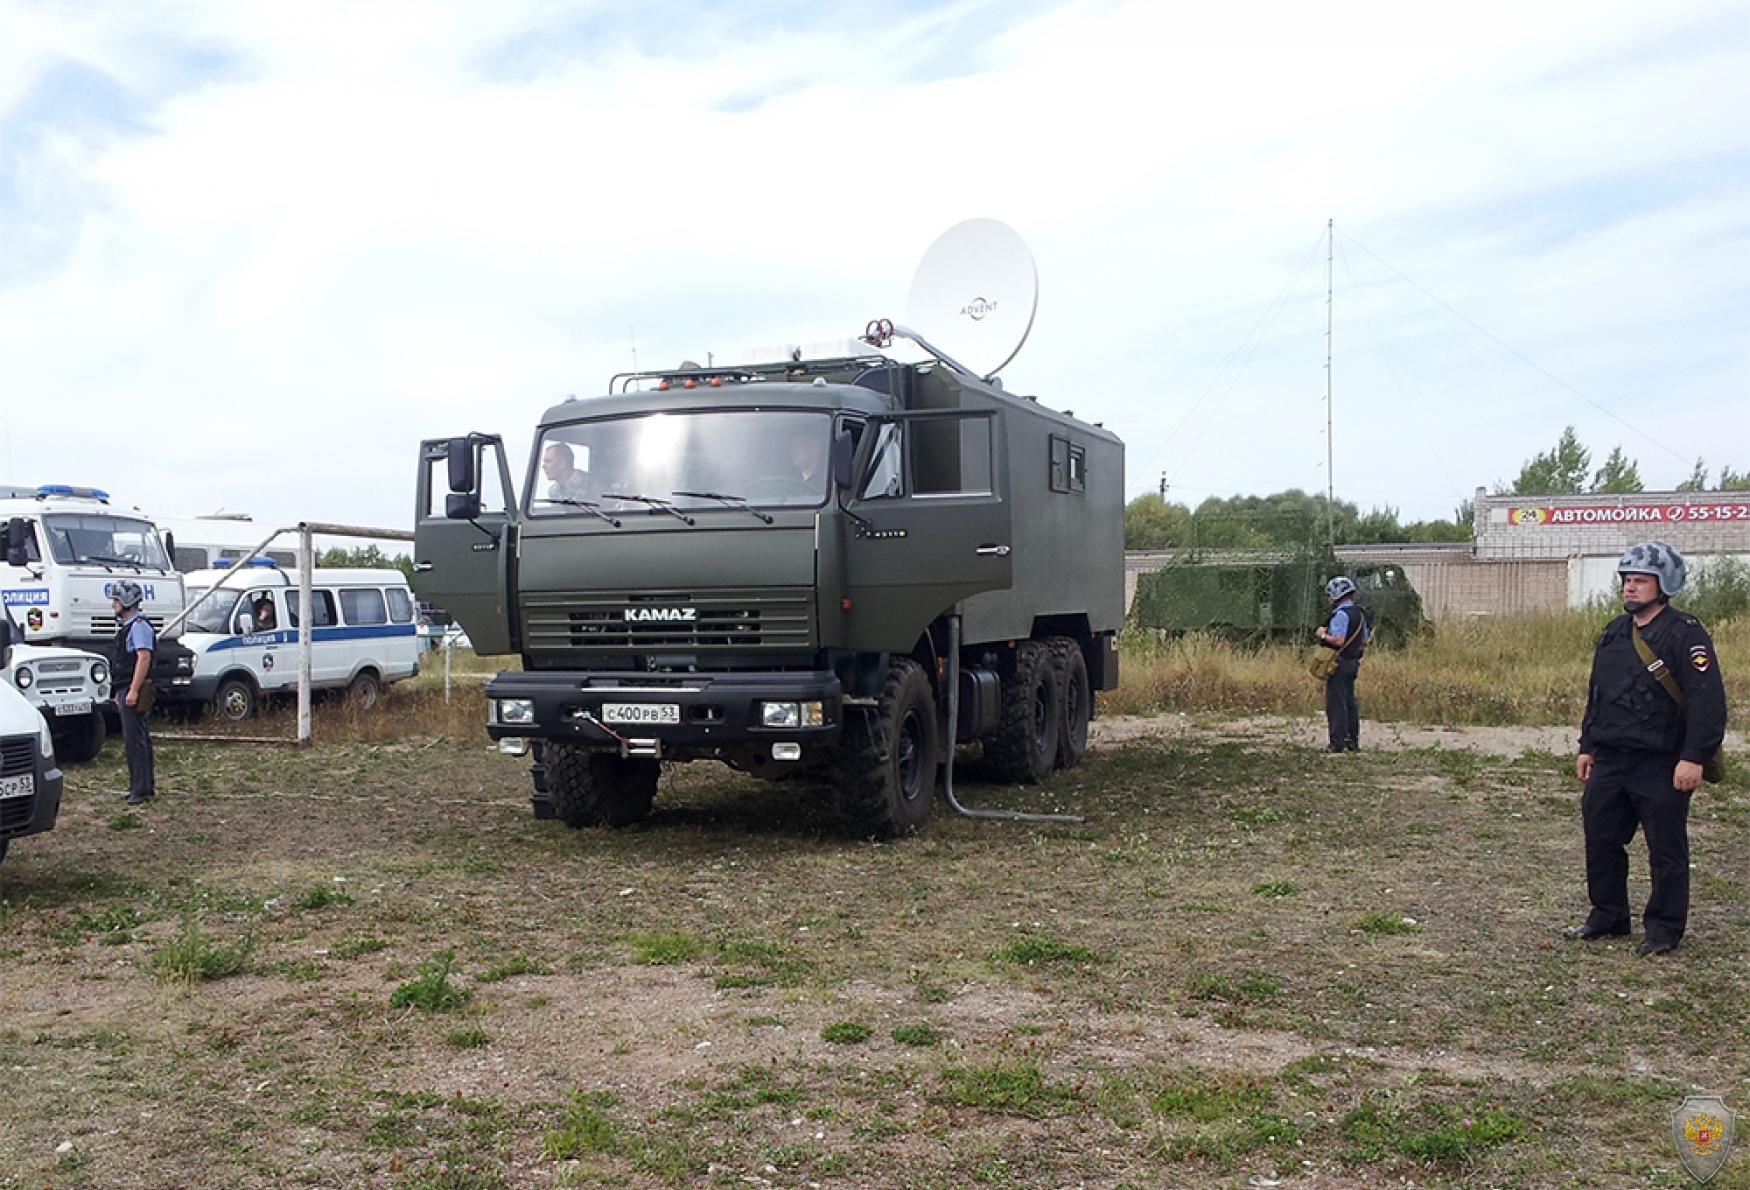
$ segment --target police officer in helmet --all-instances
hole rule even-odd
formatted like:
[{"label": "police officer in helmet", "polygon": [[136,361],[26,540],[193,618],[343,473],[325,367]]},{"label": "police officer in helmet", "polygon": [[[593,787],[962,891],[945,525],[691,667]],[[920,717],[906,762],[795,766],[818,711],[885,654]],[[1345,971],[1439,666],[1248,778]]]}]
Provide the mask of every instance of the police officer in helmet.
[{"label": "police officer in helmet", "polygon": [[149,675],[156,638],[155,630],[142,613],[143,587],[129,578],[114,582],[109,590],[118,625],[114,644],[113,689],[123,733],[125,753],[129,769],[129,789],[126,799],[128,805],[144,805],[155,796],[155,754],[147,723],[151,702]]},{"label": "police officer in helmet", "polygon": [[1683,589],[1687,566],[1678,550],[1663,542],[1645,542],[1628,549],[1617,566],[1625,614],[1610,622],[1596,644],[1575,772],[1585,784],[1582,807],[1590,914],[1582,924],[1565,932],[1572,938],[1588,940],[1631,933],[1627,846],[1639,827],[1647,841],[1652,889],[1643,914],[1642,956],[1664,954],[1676,948],[1684,935],[1689,907],[1689,858],[1687,816],[1691,794],[1702,781],[1705,764],[1720,751],[1728,718],[1724,689],[1713,641],[1696,618],[1670,607],[1669,599]]}]

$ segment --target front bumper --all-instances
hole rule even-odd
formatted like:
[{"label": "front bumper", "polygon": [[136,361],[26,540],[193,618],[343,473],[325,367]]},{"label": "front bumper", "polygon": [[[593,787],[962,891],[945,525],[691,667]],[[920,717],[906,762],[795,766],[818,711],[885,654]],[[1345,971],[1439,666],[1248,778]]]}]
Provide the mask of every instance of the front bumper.
[{"label": "front bumper", "polygon": [[[525,699],[534,705],[533,723],[505,724],[489,714],[488,733],[493,739],[526,738],[563,742],[620,754],[681,758],[719,755],[727,751],[792,742],[810,750],[837,742],[842,722],[842,686],[833,671],[656,674],[519,671],[500,673],[487,685],[488,700]],[[759,705],[766,702],[821,703],[823,712],[820,726],[768,727],[761,723]],[[609,705],[651,708],[673,708],[674,722],[614,722],[609,716]]]},{"label": "front bumper", "polygon": [[11,839],[48,831],[55,826],[63,793],[63,776],[60,769],[44,759],[39,752],[32,767],[34,791],[29,795],[0,798],[0,838]]}]

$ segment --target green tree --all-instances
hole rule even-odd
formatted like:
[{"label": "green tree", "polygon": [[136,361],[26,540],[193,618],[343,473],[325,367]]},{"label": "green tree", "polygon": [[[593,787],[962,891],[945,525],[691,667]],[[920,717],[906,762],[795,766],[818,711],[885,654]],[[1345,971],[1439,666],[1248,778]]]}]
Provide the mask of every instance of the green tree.
[{"label": "green tree", "polygon": [[1638,472],[1638,464],[1624,455],[1622,448],[1618,445],[1614,448],[1604,464],[1594,475],[1591,490],[1602,493],[1630,493],[1644,491],[1644,486]]},{"label": "green tree", "polygon": [[1512,494],[1570,494],[1583,492],[1590,473],[1590,452],[1578,442],[1574,426],[1565,427],[1555,448],[1535,456],[1525,464],[1510,490]]},{"label": "green tree", "polygon": [[1176,548],[1189,543],[1191,512],[1186,506],[1168,501],[1157,493],[1148,493],[1131,501],[1125,508],[1125,548],[1133,550],[1152,550]]},{"label": "green tree", "polygon": [[1722,465],[1719,478],[1718,491],[1750,491],[1750,471],[1740,472],[1734,472],[1729,465]]},{"label": "green tree", "polygon": [[1676,491],[1693,491],[1697,492],[1707,490],[1707,478],[1708,474],[1703,458],[1698,457],[1691,475],[1688,479],[1677,485]]},{"label": "green tree", "polygon": [[413,573],[411,558],[406,554],[387,555],[375,543],[365,546],[352,548],[332,547],[321,552],[317,558],[317,567],[336,568],[385,569],[396,569],[401,571],[411,584]]}]

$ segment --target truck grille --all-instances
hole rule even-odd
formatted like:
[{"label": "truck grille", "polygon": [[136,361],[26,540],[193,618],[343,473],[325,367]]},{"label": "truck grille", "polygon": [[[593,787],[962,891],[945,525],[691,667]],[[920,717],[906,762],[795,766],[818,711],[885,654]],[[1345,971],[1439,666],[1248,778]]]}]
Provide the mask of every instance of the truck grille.
[{"label": "truck grille", "polygon": [[0,738],[0,776],[11,776],[33,771],[35,758],[36,737],[31,735]]},{"label": "truck grille", "polygon": [[633,596],[583,592],[525,595],[525,644],[531,651],[584,649],[596,651],[807,649],[813,637],[813,592],[802,590],[714,591],[702,596],[685,593],[638,594]]}]

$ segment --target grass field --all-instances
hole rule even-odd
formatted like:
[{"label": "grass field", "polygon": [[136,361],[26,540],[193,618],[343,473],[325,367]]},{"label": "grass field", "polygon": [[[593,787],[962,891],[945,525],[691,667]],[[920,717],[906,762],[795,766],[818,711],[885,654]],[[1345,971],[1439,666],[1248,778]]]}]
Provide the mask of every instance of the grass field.
[{"label": "grass field", "polygon": [[[472,1190],[530,1186],[1039,1187],[1687,1186],[1667,1133],[1669,1113],[1687,1094],[1720,1094],[1741,1110],[1750,1066],[1750,791],[1742,768],[1693,804],[1694,904],[1690,937],[1675,955],[1643,961],[1628,940],[1565,944],[1557,931],[1584,915],[1576,789],[1568,755],[1443,748],[1326,757],[1291,743],[1241,742],[1231,718],[1202,712],[1191,730],[1101,745],[1083,766],[1032,790],[980,785],[973,757],[956,780],[967,804],[1084,814],[1080,826],[973,822],[938,811],[921,837],[882,846],[840,838],[820,791],[697,765],[668,771],[650,823],[627,832],[575,831],[530,816],[525,765],[484,746],[479,676],[460,681],[447,709],[429,674],[374,717],[321,707],[315,748],[174,742],[160,748],[160,802],[136,813],[122,806],[119,748],[72,772],[58,830],[15,843],[0,879],[0,1188],[361,1186]],[[1750,1187],[1750,1159],[1737,1154],[1710,1186]],[[1389,664],[1376,657],[1362,675],[1365,712]]]}]

